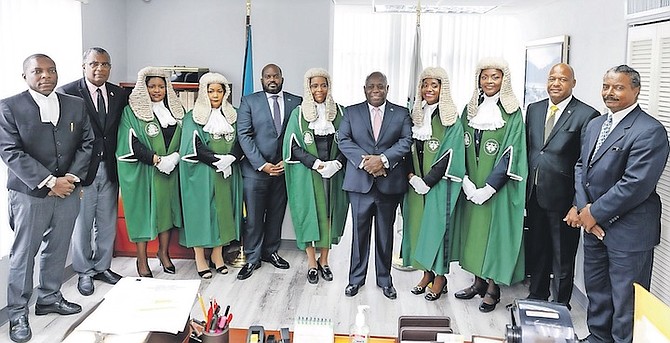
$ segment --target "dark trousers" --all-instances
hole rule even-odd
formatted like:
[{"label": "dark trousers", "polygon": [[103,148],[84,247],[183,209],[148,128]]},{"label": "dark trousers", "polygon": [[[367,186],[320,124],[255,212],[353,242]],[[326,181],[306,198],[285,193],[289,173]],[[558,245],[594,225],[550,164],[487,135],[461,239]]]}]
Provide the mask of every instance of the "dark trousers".
[{"label": "dark trousers", "polygon": [[348,192],[352,211],[353,233],[349,277],[349,284],[365,284],[370,249],[371,229],[374,216],[375,232],[375,258],[376,284],[381,287],[392,286],[392,279],[390,273],[393,245],[393,226],[397,207],[403,195],[389,195],[380,193],[374,185],[369,193]]},{"label": "dark trousers", "polygon": [[639,252],[630,252],[617,250],[609,248],[592,234],[584,233],[584,280],[589,303],[587,311],[587,322],[590,334],[588,338],[590,343],[611,342],[632,342],[634,306],[634,290],[633,283],[635,282],[649,290],[651,280],[653,260],[653,249]]},{"label": "dark trousers", "polygon": [[243,183],[244,198],[247,214],[243,237],[243,245],[248,263],[256,263],[263,257],[276,253],[280,245],[282,225],[286,209],[287,199],[285,180],[284,175],[267,178],[255,178],[245,177]]},{"label": "dark trousers", "polygon": [[[529,298],[547,300],[551,293],[553,301],[569,305],[573,289],[574,279],[575,257],[580,237],[580,230],[568,226],[563,220],[568,210],[552,211],[544,209],[538,204],[535,190],[533,190],[527,205],[527,221],[528,229],[525,242],[526,252],[526,261],[531,261],[526,266],[526,273],[530,275]],[[549,277],[553,272],[554,278]]]}]

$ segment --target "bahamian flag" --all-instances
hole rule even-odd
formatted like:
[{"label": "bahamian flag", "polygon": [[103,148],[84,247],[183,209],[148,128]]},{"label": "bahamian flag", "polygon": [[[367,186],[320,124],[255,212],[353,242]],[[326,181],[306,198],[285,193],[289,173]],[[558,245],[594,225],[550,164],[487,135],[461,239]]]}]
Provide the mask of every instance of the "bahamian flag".
[{"label": "bahamian flag", "polygon": [[417,15],[417,19],[415,37],[411,60],[410,69],[408,97],[407,106],[411,112],[412,109],[416,94],[418,80],[417,79],[423,70],[421,59],[421,33],[420,22]]},{"label": "bahamian flag", "polygon": [[242,95],[245,96],[254,92],[253,71],[252,39],[252,30],[250,22],[250,16],[247,16],[246,35],[246,45],[244,61],[244,67],[242,89]]}]

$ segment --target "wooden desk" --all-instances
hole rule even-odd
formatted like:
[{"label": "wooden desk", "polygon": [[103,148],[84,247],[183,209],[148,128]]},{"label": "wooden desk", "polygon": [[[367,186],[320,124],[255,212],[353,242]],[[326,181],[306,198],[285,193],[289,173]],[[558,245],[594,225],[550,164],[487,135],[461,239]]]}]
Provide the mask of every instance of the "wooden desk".
[{"label": "wooden desk", "polygon": [[[229,343],[245,343],[247,336],[247,329],[231,328],[230,330]],[[384,337],[372,336],[369,341],[371,343],[396,343],[396,337]],[[335,337],[334,343],[344,343],[348,342],[348,335],[344,334],[336,334]],[[276,338],[279,339],[280,335],[279,331],[273,330],[266,330],[265,333],[266,337],[271,334],[275,335]],[[291,340],[293,337],[293,332],[290,332]]]}]

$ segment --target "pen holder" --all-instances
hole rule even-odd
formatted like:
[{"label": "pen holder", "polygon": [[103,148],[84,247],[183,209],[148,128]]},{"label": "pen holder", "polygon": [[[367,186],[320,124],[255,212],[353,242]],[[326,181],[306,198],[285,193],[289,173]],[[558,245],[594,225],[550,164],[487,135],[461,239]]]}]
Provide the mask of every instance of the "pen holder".
[{"label": "pen holder", "polygon": [[201,337],[202,343],[229,343],[229,331],[227,327],[226,329],[221,332],[217,333],[211,333],[207,332],[203,333],[200,337]]}]

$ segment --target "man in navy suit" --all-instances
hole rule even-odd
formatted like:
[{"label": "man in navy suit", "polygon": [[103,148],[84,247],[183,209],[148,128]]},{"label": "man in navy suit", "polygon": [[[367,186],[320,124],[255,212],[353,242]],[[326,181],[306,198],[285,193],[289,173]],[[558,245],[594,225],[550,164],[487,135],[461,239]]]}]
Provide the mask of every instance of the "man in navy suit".
[{"label": "man in navy suit", "polygon": [[608,113],[590,122],[583,137],[580,157],[575,168],[575,204],[566,217],[568,224],[574,227],[582,226],[584,230],[584,271],[586,292],[589,300],[587,322],[590,334],[583,342],[631,342],[633,329],[634,295],[633,283],[636,282],[649,290],[652,272],[654,246],[660,243],[660,225],[661,203],[656,187],[667,160],[669,151],[667,133],[663,125],[640,108],[637,101],[641,86],[639,73],[625,64],[606,71],[603,81],[602,97],[608,109]]},{"label": "man in navy suit", "polygon": [[68,315],[81,312],[81,306],[64,299],[60,289],[63,281],[65,264],[72,232],[79,209],[82,192],[79,182],[86,177],[92,149],[93,137],[82,99],[53,92],[58,79],[55,63],[51,58],[43,54],[33,54],[23,62],[23,76],[30,89],[0,101],[0,156],[8,168],[9,225],[14,232],[14,240],[10,255],[10,266],[7,293],[7,310],[10,322],[9,329],[10,339],[15,342],[27,342],[33,336],[28,321],[29,310],[28,306],[33,290],[33,273],[36,254],[40,251],[40,266],[35,309],[35,315],[57,314]]},{"label": "man in navy suit", "polygon": [[289,263],[277,254],[280,245],[282,224],[286,208],[287,198],[282,157],[282,144],[285,128],[291,113],[302,101],[301,97],[282,91],[283,81],[282,71],[277,65],[269,64],[262,69],[261,82],[264,90],[243,97],[238,111],[237,128],[239,143],[246,157],[241,162],[242,167],[244,199],[247,212],[246,223],[243,234],[243,245],[248,263],[238,272],[237,279],[244,280],[251,276],[254,270],[261,267],[260,260],[272,263],[276,268],[289,269]]},{"label": "man in navy suit", "polygon": [[93,294],[94,290],[93,278],[111,284],[116,284],[122,277],[110,269],[117,226],[118,182],[115,156],[118,126],[122,111],[128,102],[128,93],[118,86],[108,82],[111,68],[111,58],[108,52],[102,48],[94,47],[86,50],[83,54],[83,65],[84,77],[63,86],[58,91],[81,98],[85,104],[87,113],[95,136],[93,151],[86,178],[82,182],[84,191],[79,214],[75,223],[72,246],[72,263],[74,271],[78,273],[78,291],[85,296]]},{"label": "man in navy suit", "polygon": [[569,307],[574,281],[575,256],[581,234],[567,225],[563,218],[572,205],[574,198],[574,167],[580,153],[580,138],[589,121],[598,116],[598,111],[574,97],[572,91],[576,84],[572,67],[566,64],[560,63],[551,68],[548,76],[547,89],[550,98],[528,105],[526,118],[528,158],[530,170],[526,204],[528,231],[525,238],[526,258],[526,273],[530,275],[529,299],[548,300],[550,292],[554,302],[561,302]]},{"label": "man in navy suit", "polygon": [[406,173],[404,169],[403,157],[409,153],[412,141],[410,116],[407,109],[386,101],[388,86],[386,76],[380,72],[373,72],[366,79],[364,90],[367,101],[347,107],[339,131],[339,148],[348,160],[342,189],[348,192],[352,210],[353,230],[352,247],[348,285],[345,289],[345,295],[350,297],[356,295],[365,282],[367,272],[371,230],[373,218],[375,223],[375,258],[376,282],[388,299],[395,299],[397,295],[390,273],[393,243],[393,225],[397,206],[407,189]]}]

